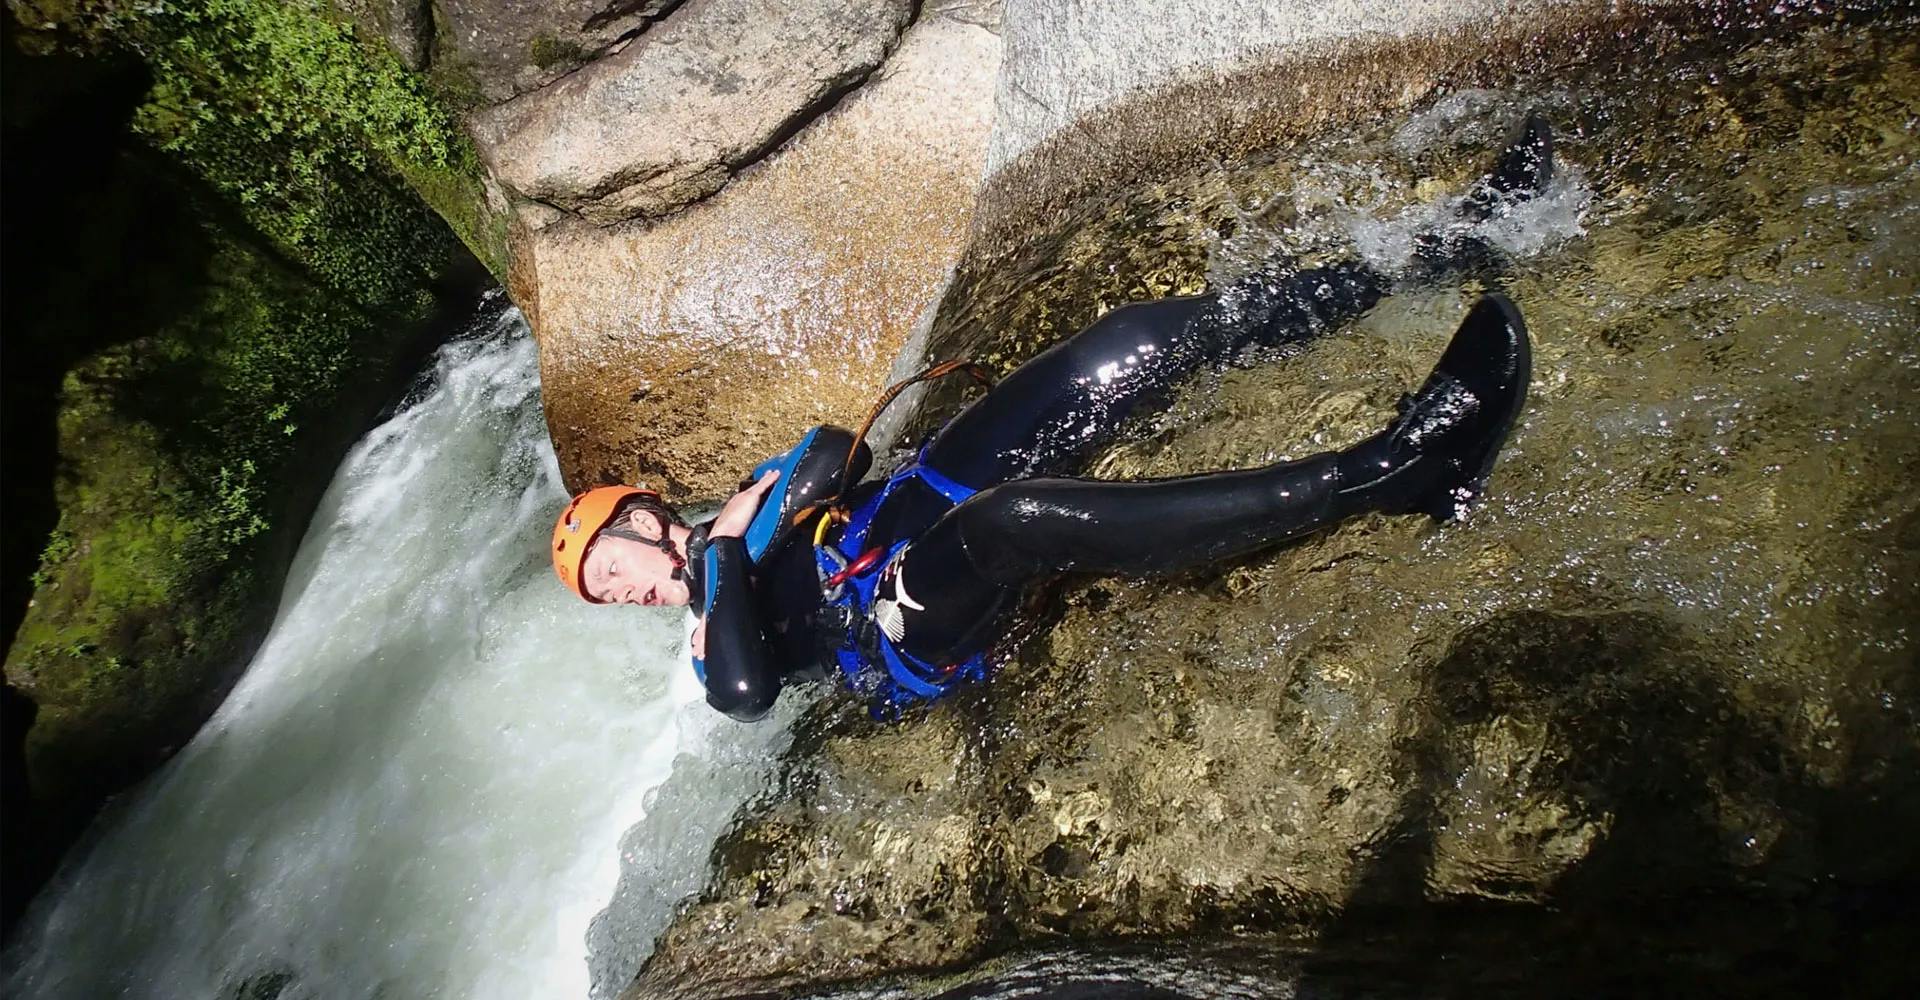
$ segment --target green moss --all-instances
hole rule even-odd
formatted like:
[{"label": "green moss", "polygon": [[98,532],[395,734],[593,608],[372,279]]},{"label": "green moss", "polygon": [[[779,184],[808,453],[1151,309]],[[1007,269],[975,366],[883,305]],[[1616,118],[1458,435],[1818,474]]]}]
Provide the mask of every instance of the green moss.
[{"label": "green moss", "polygon": [[159,4],[77,3],[48,14],[81,49],[112,49],[137,55],[152,81],[130,121],[143,164],[165,175],[153,191],[180,202],[181,225],[157,231],[127,224],[124,244],[98,248],[124,263],[95,277],[107,287],[156,273],[176,289],[162,311],[120,309],[86,293],[59,300],[7,335],[43,345],[59,360],[57,475],[52,489],[59,525],[42,550],[32,602],[7,654],[6,676],[40,705],[27,745],[36,797],[82,803],[141,773],[196,727],[272,607],[279,575],[327,474],[352,432],[342,415],[364,411],[434,302],[431,288],[467,245],[498,275],[505,271],[505,219],[490,212],[476,156],[439,94],[380,44],[365,44],[320,0],[179,0]]},{"label": "green moss", "polygon": [[427,79],[432,90],[451,107],[462,110],[471,110],[486,104],[484,91],[478,77],[467,60],[448,48],[443,59],[437,55],[427,71]]},{"label": "green moss", "polygon": [[342,308],[339,295],[247,241],[212,227],[214,248],[197,305],[149,334],[97,353],[68,373],[61,392],[59,427],[60,475],[55,487],[61,525],[45,550],[35,597],[7,658],[7,675],[42,706],[27,746],[37,786],[58,793],[125,769],[171,740],[232,665],[238,640],[273,599],[260,585],[302,526],[289,514],[292,481],[325,476],[308,461],[317,441],[326,440],[343,399],[357,392],[367,372],[390,370],[397,351],[394,327],[421,319],[425,294],[393,295],[384,309]]},{"label": "green moss", "polygon": [[[136,115],[134,127],[231,198],[251,224],[314,269],[326,283],[375,301],[418,282],[419,268],[399,267],[385,248],[422,228],[405,216],[418,208],[411,198],[363,197],[369,187],[411,185],[497,277],[505,276],[504,219],[493,219],[480,179],[484,171],[452,111],[478,102],[478,91],[453,60],[436,60],[431,80],[408,70],[382,40],[357,38],[350,22],[322,0],[195,0],[158,4],[98,3],[66,6],[65,0],[35,0],[50,7],[38,14],[88,45],[116,45],[135,51],[153,73],[152,92]],[[434,254],[412,255],[430,263]]]},{"label": "green moss", "polygon": [[429,7],[433,23],[433,50],[428,62],[427,77],[430,86],[443,102],[460,111],[472,110],[486,103],[484,91],[469,59],[450,43],[453,30],[439,0],[431,0]]},{"label": "green moss", "polygon": [[542,70],[549,70],[558,66],[578,64],[586,61],[590,54],[580,46],[573,42],[554,38],[544,34],[536,34],[529,43],[529,55],[532,62]]},{"label": "green moss", "polygon": [[50,581],[52,572],[75,552],[76,544],[74,536],[63,522],[51,533],[41,555],[38,568],[33,575],[31,582],[34,589],[38,589]]},{"label": "green moss", "polygon": [[[402,165],[399,169],[409,186],[444,219],[465,245],[497,279],[504,280],[508,266],[508,215],[490,209],[478,169],[449,167],[441,168]],[[460,163],[477,163],[469,146]]]}]

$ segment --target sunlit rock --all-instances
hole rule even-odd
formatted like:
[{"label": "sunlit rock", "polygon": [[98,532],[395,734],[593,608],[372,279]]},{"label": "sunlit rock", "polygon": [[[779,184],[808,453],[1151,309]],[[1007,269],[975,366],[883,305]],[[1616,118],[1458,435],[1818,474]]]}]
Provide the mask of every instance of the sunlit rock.
[{"label": "sunlit rock", "polygon": [[984,158],[999,38],[974,20],[930,9],[909,29],[883,69],[836,109],[711,199],[657,222],[601,227],[566,218],[525,232],[518,244],[515,291],[539,336],[545,410],[563,471],[572,487],[638,479],[679,498],[722,495],[753,460],[786,448],[808,425],[825,420],[857,426],[914,323],[936,298],[966,233]]},{"label": "sunlit rock", "polygon": [[471,123],[480,155],[494,177],[520,197],[573,212],[599,224],[664,215],[719,190],[738,169],[760,157],[862,80],[883,61],[913,11],[908,0],[844,0],[799,4],[768,3],[763,0],[689,0],[670,17],[622,48],[539,90],[476,113]]}]

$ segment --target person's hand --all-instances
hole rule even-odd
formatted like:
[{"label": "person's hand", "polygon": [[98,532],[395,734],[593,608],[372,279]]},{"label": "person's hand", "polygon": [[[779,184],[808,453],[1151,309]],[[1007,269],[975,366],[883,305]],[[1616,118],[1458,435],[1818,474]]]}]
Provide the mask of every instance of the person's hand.
[{"label": "person's hand", "polygon": [[779,477],[778,470],[768,470],[754,484],[731,497],[723,506],[708,530],[709,538],[732,537],[742,537],[754,518],[762,501]]},{"label": "person's hand", "polygon": [[690,636],[691,655],[695,658],[705,660],[705,640],[706,624],[703,619]]}]

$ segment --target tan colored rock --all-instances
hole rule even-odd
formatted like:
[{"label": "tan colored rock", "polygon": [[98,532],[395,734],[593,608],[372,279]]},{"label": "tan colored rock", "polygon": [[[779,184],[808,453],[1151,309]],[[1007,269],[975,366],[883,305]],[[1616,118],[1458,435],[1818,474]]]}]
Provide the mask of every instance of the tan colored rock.
[{"label": "tan colored rock", "polygon": [[689,0],[664,21],[620,49],[545,87],[476,114],[470,122],[479,153],[494,177],[521,196],[575,212],[598,224],[662,216],[718,191],[737,168],[754,161],[868,75],[884,59],[913,13],[911,0],[819,0],[800,4],[763,0]]},{"label": "tan colored rock", "polygon": [[[534,89],[580,67],[623,40],[643,31],[675,9],[679,0],[436,0],[442,22],[438,60],[455,62],[454,71],[469,80],[488,101],[503,101]],[[406,6],[410,0],[390,0],[395,8]],[[426,3],[413,3],[424,11]]]},{"label": "tan colored rock", "polygon": [[934,12],[910,28],[889,63],[838,108],[706,202],[661,221],[600,228],[569,219],[521,232],[516,241],[516,299],[529,309],[539,344],[546,415],[566,482],[576,488],[639,477],[677,498],[718,496],[734,484],[747,462],[782,449],[812,422],[859,422],[917,317],[936,299],[968,228],[988,131],[999,40],[991,30]]}]

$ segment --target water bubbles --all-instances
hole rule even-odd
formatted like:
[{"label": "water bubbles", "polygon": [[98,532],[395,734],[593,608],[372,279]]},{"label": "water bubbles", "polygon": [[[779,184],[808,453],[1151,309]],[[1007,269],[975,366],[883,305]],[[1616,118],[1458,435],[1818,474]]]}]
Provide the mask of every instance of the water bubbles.
[{"label": "water bubbles", "polygon": [[[511,997],[586,992],[585,929],[617,873],[616,840],[661,798],[649,792],[676,769],[675,748],[698,746],[712,720],[681,657],[677,624],[658,615],[606,614],[566,600],[538,555],[563,494],[540,414],[531,340],[516,313],[495,311],[472,335],[447,345],[408,405],[349,452],[297,555],[275,627],[229,699],[198,737],[136,794],[8,959],[7,983],[49,996],[220,996],[231,983],[288,975],[302,995],[353,1000],[372,995]],[[707,789],[711,812],[727,816],[752,784],[742,779]],[[734,740],[781,738],[775,727],[726,729]],[[114,954],[114,963],[73,963],[78,956]],[[683,862],[697,873],[705,855]]]}]

